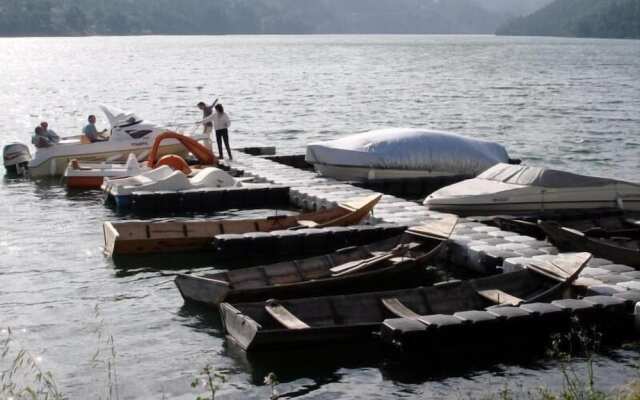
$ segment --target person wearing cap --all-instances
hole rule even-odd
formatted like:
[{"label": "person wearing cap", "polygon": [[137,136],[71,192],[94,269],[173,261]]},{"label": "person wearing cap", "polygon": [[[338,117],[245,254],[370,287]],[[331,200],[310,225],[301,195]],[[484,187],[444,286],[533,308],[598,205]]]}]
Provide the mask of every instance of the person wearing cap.
[{"label": "person wearing cap", "polygon": [[56,132],[51,129],[48,128],[48,124],[46,121],[42,121],[44,122],[41,122],[40,126],[44,132],[44,135],[49,139],[51,143],[59,143],[60,139],[60,138],[56,133]]}]

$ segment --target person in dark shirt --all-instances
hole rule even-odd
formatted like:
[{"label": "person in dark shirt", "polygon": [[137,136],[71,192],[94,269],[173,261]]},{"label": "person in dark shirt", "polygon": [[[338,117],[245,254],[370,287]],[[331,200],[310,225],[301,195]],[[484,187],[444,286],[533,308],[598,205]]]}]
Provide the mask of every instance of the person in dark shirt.
[{"label": "person in dark shirt", "polygon": [[[217,98],[210,107],[203,102],[199,102],[197,105],[199,109],[203,111],[203,121],[209,117],[213,114],[215,105],[217,104]],[[204,123],[204,127],[203,134],[210,138],[213,128],[213,123],[210,121]]]},{"label": "person in dark shirt", "polygon": [[46,121],[42,121],[40,125],[43,131],[44,131],[44,135],[53,143],[59,143],[60,139],[60,138],[56,133],[56,132],[51,129],[49,129],[48,124]]},{"label": "person in dark shirt", "polygon": [[45,132],[41,126],[37,126],[35,129],[35,133],[32,137],[32,144],[37,148],[42,148],[51,147],[54,143],[46,136]]}]

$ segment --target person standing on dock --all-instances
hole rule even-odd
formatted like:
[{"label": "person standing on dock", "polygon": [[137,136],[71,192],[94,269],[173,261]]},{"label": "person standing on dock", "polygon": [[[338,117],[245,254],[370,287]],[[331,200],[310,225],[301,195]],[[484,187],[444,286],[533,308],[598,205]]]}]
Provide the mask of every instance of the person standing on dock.
[{"label": "person standing on dock", "polygon": [[210,120],[211,115],[212,116],[214,108],[218,101],[216,98],[213,103],[208,107],[205,102],[200,102],[196,105],[203,113],[203,120],[197,123],[198,124],[202,123],[204,127],[203,131],[203,135],[208,139],[206,144],[208,147],[212,147],[211,139],[213,128],[213,124]]},{"label": "person standing on dock", "polygon": [[222,139],[223,140],[230,160],[234,159],[233,158],[231,152],[229,143],[228,130],[231,124],[230,119],[228,115],[221,104],[216,104],[215,107],[216,112],[212,117],[216,135],[216,139],[218,147],[220,157],[218,158],[223,159]]},{"label": "person standing on dock", "polygon": [[224,107],[220,104],[217,104],[217,99],[213,106],[216,112],[206,117],[201,121],[197,123],[205,124],[205,134],[207,131],[207,124],[211,124],[215,130],[216,136],[216,140],[219,152],[219,159],[224,159],[222,145],[223,140],[230,160],[233,159],[230,148],[228,134],[228,129],[231,123],[228,114],[224,111]]}]

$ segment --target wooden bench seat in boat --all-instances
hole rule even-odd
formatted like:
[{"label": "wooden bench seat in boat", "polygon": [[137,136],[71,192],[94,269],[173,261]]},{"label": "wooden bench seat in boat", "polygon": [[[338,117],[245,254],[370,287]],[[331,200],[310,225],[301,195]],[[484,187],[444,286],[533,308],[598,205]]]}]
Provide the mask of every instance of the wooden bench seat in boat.
[{"label": "wooden bench seat in boat", "polygon": [[336,277],[355,272],[362,271],[366,269],[382,263],[394,257],[394,255],[389,253],[379,254],[369,258],[361,260],[356,260],[345,263],[337,266],[330,269],[332,276]]},{"label": "wooden bench seat in boat", "polygon": [[481,296],[497,304],[504,304],[516,306],[522,303],[524,300],[503,291],[498,289],[488,289],[486,290],[479,290],[477,293]]},{"label": "wooden bench seat in boat", "polygon": [[387,298],[383,299],[380,299],[385,308],[393,314],[398,317],[405,318],[416,318],[420,316],[412,310],[405,306],[399,299],[395,298]]},{"label": "wooden bench seat in boat", "polygon": [[275,300],[271,300],[266,302],[265,307],[266,311],[275,319],[284,326],[289,329],[297,330],[300,329],[310,329],[309,325],[300,320],[282,305]]},{"label": "wooden bench seat in boat", "polygon": [[298,220],[297,222],[299,226],[306,228],[313,228],[318,226],[319,225],[317,222],[309,220]]}]

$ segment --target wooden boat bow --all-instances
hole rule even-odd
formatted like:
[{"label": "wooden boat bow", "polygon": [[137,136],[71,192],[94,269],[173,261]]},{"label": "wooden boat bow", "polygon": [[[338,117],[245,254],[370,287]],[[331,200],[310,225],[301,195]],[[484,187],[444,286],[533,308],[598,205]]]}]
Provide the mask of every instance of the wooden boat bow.
[{"label": "wooden boat bow", "polygon": [[458,222],[458,216],[451,214],[443,214],[443,218],[430,221],[418,226],[408,227],[407,233],[420,237],[436,239],[437,240],[447,240],[453,232]]}]

